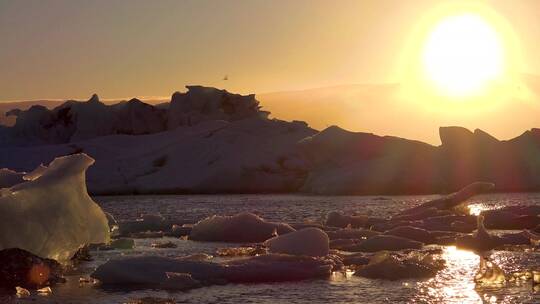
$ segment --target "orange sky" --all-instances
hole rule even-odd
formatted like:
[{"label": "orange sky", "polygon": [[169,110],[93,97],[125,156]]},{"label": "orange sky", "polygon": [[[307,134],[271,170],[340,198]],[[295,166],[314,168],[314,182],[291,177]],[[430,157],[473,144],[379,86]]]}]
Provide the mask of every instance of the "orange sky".
[{"label": "orange sky", "polygon": [[[243,93],[289,91],[349,84],[375,84],[398,83],[403,86],[408,80],[402,69],[404,61],[414,61],[416,57],[402,57],[411,44],[422,44],[422,39],[414,36],[421,21],[439,7],[444,6],[444,1],[412,0],[334,1],[316,0],[280,1],[217,1],[195,0],[186,1],[100,0],[92,1],[22,0],[18,1],[0,1],[0,101],[16,100],[86,98],[96,91],[103,98],[121,98],[135,96],[167,96],[189,84],[209,85]],[[403,99],[391,97],[393,107],[411,108],[425,118],[411,117],[415,120],[434,118],[432,125],[460,124],[465,122],[463,115],[468,117],[467,122],[486,128],[500,137],[508,137],[534,126],[540,126],[536,98],[533,93],[525,102],[512,94],[504,104],[491,107],[484,105],[442,106],[424,94]],[[476,1],[509,26],[515,40],[505,42],[509,48],[519,48],[522,64],[516,72],[540,75],[540,1]],[[406,135],[423,134],[423,125],[406,126],[402,118],[386,120],[388,108],[363,104],[362,96],[346,101],[354,107],[369,112],[375,123],[363,123],[340,103],[335,104],[340,117],[321,114],[310,119],[313,125],[341,124],[351,129],[384,134],[397,134],[410,127]],[[507,118],[509,106],[518,107],[520,117]],[[288,108],[273,103],[274,112],[287,114]],[[410,136],[434,142],[435,135]],[[225,74],[229,76],[227,81],[221,80]]]}]

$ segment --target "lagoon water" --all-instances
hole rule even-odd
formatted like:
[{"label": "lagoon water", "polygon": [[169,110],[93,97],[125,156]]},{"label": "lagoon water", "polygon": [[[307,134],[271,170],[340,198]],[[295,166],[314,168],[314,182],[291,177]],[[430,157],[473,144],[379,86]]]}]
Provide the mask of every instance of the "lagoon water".
[{"label": "lagoon water", "polygon": [[[170,292],[151,290],[128,291],[118,290],[105,290],[91,284],[79,284],[79,277],[86,277],[100,264],[113,257],[132,255],[148,255],[181,256],[196,253],[214,254],[217,248],[238,246],[238,244],[195,242],[180,239],[164,238],[159,241],[173,241],[179,248],[169,249],[155,249],[150,246],[156,239],[136,239],[135,250],[123,251],[116,250],[93,253],[94,261],[83,264],[67,276],[67,283],[53,287],[53,294],[48,296],[33,295],[28,298],[19,299],[12,296],[0,296],[0,303],[129,303],[143,297],[154,297],[171,299],[178,303],[311,303],[533,303],[540,303],[540,289],[533,288],[530,281],[511,283],[501,287],[475,287],[473,278],[478,266],[479,260],[475,254],[450,247],[444,247],[442,253],[448,266],[433,279],[392,281],[374,280],[354,276],[350,273],[336,273],[327,279],[313,280],[289,283],[263,284],[233,284],[200,288],[186,292]],[[271,195],[168,195],[164,196],[123,196],[94,198],[103,208],[120,220],[135,219],[142,213],[159,213],[168,218],[173,218],[180,222],[193,223],[209,215],[218,214],[230,215],[243,211],[253,212],[269,220],[290,222],[321,221],[326,213],[337,210],[347,213],[358,213],[387,216],[429,200],[438,196],[337,196]],[[540,193],[484,194],[471,199],[472,207],[477,210],[498,208],[510,205],[540,205]],[[535,269],[540,270],[540,252],[528,251],[496,251],[491,258],[508,273]]]}]

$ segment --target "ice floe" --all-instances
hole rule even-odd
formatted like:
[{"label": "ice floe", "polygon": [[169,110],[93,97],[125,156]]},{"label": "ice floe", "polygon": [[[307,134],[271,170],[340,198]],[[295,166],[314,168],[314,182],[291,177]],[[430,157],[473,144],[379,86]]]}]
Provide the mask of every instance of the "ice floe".
[{"label": "ice floe", "polygon": [[305,228],[300,230],[288,233],[288,234],[277,236],[268,240],[264,243],[268,248],[270,253],[280,253],[293,255],[320,256],[325,256],[329,254],[329,239],[327,234],[319,228]]},{"label": "ice floe", "polygon": [[190,232],[189,239],[199,241],[234,242],[262,242],[276,235],[280,235],[295,231],[291,226],[283,223],[275,223],[269,222],[252,213],[245,212],[230,216],[219,216],[215,215],[204,219],[195,224]]},{"label": "ice floe", "polygon": [[[198,286],[197,281],[201,285],[208,285],[230,283],[253,283],[272,282],[295,281],[307,279],[328,277],[335,265],[332,260],[300,256],[270,254],[251,257],[220,263],[203,260],[178,259],[156,256],[142,256],[111,260],[97,268],[92,277],[99,280],[104,286],[124,286],[128,288],[140,287],[166,289],[182,289],[185,285],[181,281],[190,286]],[[174,285],[170,280],[170,273],[181,274],[184,275],[174,275]],[[182,276],[182,280],[177,280],[178,276]]]}]

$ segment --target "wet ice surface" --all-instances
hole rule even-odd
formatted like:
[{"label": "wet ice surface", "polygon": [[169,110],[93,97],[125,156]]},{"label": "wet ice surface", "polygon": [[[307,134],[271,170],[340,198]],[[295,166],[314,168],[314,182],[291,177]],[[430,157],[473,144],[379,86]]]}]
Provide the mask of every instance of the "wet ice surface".
[{"label": "wet ice surface", "polygon": [[[54,287],[52,296],[33,295],[29,298],[19,299],[0,296],[0,303],[125,303],[131,300],[148,296],[173,299],[180,303],[390,303],[540,303],[540,290],[534,292],[530,281],[522,284],[510,283],[505,287],[475,287],[473,279],[478,267],[479,257],[469,252],[458,250],[452,247],[445,248],[442,254],[448,266],[433,279],[426,280],[382,281],[353,276],[349,273],[335,273],[330,279],[270,284],[234,284],[206,287],[185,292],[172,292],[148,290],[132,291],[105,290],[87,285],[79,286],[79,278],[88,276],[96,266],[115,256],[157,254],[168,256],[179,256],[197,253],[214,254],[217,248],[239,246],[234,244],[195,242],[170,238],[165,238],[159,241],[171,241],[179,246],[173,249],[155,249],[150,246],[156,239],[137,239],[135,250],[100,252],[94,255],[95,261],[81,265],[77,273],[68,276],[68,282]],[[385,216],[434,198],[436,196],[345,196],[333,197],[286,195],[229,195],[225,196],[194,195],[190,196],[150,196],[98,197],[94,198],[105,210],[110,212],[118,219],[133,219],[142,213],[160,213],[170,219],[181,219],[188,224],[213,214],[231,215],[243,211],[254,212],[269,220],[292,222],[302,222],[306,220],[320,221],[327,212],[337,210],[352,213],[369,213],[375,216]],[[507,272],[514,272],[526,269],[540,269],[540,252],[497,251],[491,258]],[[489,209],[512,205],[540,205],[540,193],[525,194],[498,194],[478,196],[471,200],[475,208]]]}]

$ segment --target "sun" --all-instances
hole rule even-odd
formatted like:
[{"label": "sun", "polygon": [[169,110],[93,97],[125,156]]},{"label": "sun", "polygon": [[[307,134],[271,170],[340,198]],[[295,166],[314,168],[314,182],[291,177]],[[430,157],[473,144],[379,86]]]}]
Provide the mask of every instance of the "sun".
[{"label": "sun", "polygon": [[445,17],[433,27],[425,42],[421,57],[423,71],[427,80],[432,82],[438,90],[451,97],[464,97],[474,95],[486,88],[489,83],[496,80],[504,74],[505,56],[502,41],[497,32],[490,24],[479,15],[472,13],[465,13]]}]

